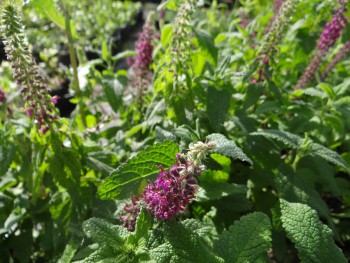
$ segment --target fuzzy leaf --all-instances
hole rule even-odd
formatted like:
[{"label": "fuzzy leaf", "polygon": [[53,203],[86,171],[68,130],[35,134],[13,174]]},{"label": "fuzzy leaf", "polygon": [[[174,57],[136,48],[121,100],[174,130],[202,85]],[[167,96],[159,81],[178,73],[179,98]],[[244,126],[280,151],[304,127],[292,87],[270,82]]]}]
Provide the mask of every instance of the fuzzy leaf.
[{"label": "fuzzy leaf", "polygon": [[220,134],[214,133],[215,134],[208,135],[206,138],[207,141],[212,141],[216,143],[216,145],[213,151],[232,158],[247,162],[252,165],[253,164],[250,158],[245,155],[242,150],[242,149],[237,146],[236,145],[234,141],[230,140],[228,140],[225,136]]},{"label": "fuzzy leaf", "polygon": [[125,164],[120,166],[102,183],[98,189],[98,196],[102,199],[125,199],[139,192],[146,184],[148,179],[154,179],[159,170],[158,165],[162,165],[166,169],[175,163],[175,157],[178,152],[178,147],[175,143],[168,141],[162,142],[164,143],[154,145],[140,152],[134,157],[128,160]]},{"label": "fuzzy leaf", "polygon": [[306,205],[298,203],[290,203],[280,198],[280,206],[282,215],[281,217],[282,223],[288,237],[295,245],[298,251],[299,257],[302,263],[315,262],[326,263],[331,262],[335,262],[339,263],[347,261],[341,251],[336,245],[332,237],[332,231],[325,225],[321,223],[315,210]]},{"label": "fuzzy leaf", "polygon": [[300,146],[303,140],[303,139],[298,136],[287,132],[276,130],[265,130],[261,131],[250,133],[250,135],[257,136],[263,136],[267,138],[273,139],[281,142],[287,146],[291,147],[295,149],[299,147],[299,144]]},{"label": "fuzzy leaf", "polygon": [[208,87],[207,96],[207,113],[209,118],[209,122],[211,126],[215,132],[219,132],[221,129],[226,118],[229,109],[231,98],[231,94],[227,89],[223,89],[219,90],[214,87],[210,86]]},{"label": "fuzzy leaf", "polygon": [[162,232],[156,235],[159,239],[159,235],[163,235],[161,242],[157,242],[157,246],[150,250],[151,256],[157,263],[170,262],[193,263],[200,263],[204,262],[209,263],[224,262],[223,260],[213,254],[210,247],[202,236],[207,236],[210,232],[211,228],[198,222],[193,222],[194,220],[186,220],[182,222],[177,222],[175,221],[167,223],[162,230]]},{"label": "fuzzy leaf", "polygon": [[117,247],[121,246],[125,243],[125,239],[128,235],[129,232],[124,227],[116,225],[109,223],[104,220],[97,218],[91,218],[83,223],[83,229],[86,235],[93,240],[93,241],[102,245],[108,245],[112,247]]},{"label": "fuzzy leaf", "polygon": [[315,155],[333,164],[341,167],[348,171],[349,171],[349,169],[348,165],[342,157],[337,153],[327,148],[322,145],[316,143],[312,143],[310,146],[309,154],[311,155]]},{"label": "fuzzy leaf", "polygon": [[91,254],[81,262],[86,263],[112,263],[117,262],[124,263],[130,262],[127,258],[124,253],[119,253],[119,255],[114,251],[113,247],[107,246],[102,246]]},{"label": "fuzzy leaf", "polygon": [[215,248],[219,255],[227,262],[256,262],[265,257],[271,246],[271,226],[269,218],[264,214],[260,212],[256,212],[251,214],[244,216],[227,230],[224,231],[215,243]]},{"label": "fuzzy leaf", "polygon": [[331,223],[332,223],[331,214],[326,204],[321,197],[314,187],[313,182],[309,181],[308,178],[299,174],[295,174],[292,168],[284,164],[281,164],[275,174],[275,181],[278,192],[280,197],[291,202],[298,202],[310,205],[314,209],[315,209]]},{"label": "fuzzy leaf", "polygon": [[250,133],[250,135],[257,136],[263,136],[267,138],[273,139],[281,142],[287,146],[304,151],[304,153],[313,156],[317,156],[333,164],[341,167],[345,169],[349,172],[349,168],[347,164],[339,154],[329,149],[322,145],[312,142],[309,138],[307,142],[306,140],[296,135],[292,134],[288,132],[276,130],[266,130],[262,131]]}]

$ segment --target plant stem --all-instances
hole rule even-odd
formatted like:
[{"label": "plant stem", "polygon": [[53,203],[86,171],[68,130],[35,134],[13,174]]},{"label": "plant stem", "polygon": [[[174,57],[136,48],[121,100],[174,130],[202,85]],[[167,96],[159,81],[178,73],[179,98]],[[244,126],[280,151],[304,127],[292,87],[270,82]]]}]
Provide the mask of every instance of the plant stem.
[{"label": "plant stem", "polygon": [[302,157],[302,156],[297,153],[294,160],[292,164],[292,166],[294,170],[295,171],[296,171],[298,162],[299,162]]},{"label": "plant stem", "polygon": [[73,76],[74,80],[73,84],[75,91],[77,98],[78,96],[78,101],[79,113],[80,113],[83,125],[86,129],[87,125],[86,122],[86,118],[83,106],[83,100],[78,77],[78,68],[75,50],[74,45],[74,41],[70,24],[70,20],[68,14],[65,14],[65,28],[68,40],[69,51],[71,63],[71,65],[73,69]]}]

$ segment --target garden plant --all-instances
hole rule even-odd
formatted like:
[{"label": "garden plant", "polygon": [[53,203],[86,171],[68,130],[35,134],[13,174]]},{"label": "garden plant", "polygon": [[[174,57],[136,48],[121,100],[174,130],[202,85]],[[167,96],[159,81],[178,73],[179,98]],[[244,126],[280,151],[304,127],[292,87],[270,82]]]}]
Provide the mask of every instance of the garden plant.
[{"label": "garden plant", "polygon": [[[0,87],[0,263],[57,262],[63,263],[128,262],[184,263],[279,262],[341,263],[350,261],[350,43],[349,3],[345,0],[246,0],[226,1],[165,0],[139,17],[146,4],[131,1],[51,0],[0,0],[0,34],[2,41]],[[137,36],[131,44],[123,41],[133,34]]]}]

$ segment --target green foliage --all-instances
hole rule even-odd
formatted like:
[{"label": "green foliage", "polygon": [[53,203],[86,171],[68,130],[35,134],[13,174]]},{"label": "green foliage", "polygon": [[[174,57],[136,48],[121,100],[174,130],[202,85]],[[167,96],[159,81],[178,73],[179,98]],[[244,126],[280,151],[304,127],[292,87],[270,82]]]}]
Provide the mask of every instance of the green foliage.
[{"label": "green foliage", "polygon": [[[167,0],[157,7],[129,1],[7,0],[1,2],[2,32],[7,60],[2,59],[0,69],[0,262],[175,262],[347,262],[350,258],[350,178],[350,129],[349,26],[340,32],[341,36],[320,60],[319,71],[311,75],[304,89],[294,90],[317,50],[320,36],[342,1],[286,0],[278,7],[278,1],[255,0],[230,5],[223,1]],[[156,219],[151,206],[172,206],[184,196],[188,198],[180,211],[169,220]],[[41,76],[45,76],[50,93],[60,95],[52,99],[65,117],[45,116],[46,109],[54,106]],[[147,205],[144,196],[153,185],[156,189],[151,197],[152,205]],[[143,27],[140,23],[141,12],[149,14]],[[38,129],[44,119],[49,119],[48,129]],[[29,118],[31,107],[37,109],[35,119]]]},{"label": "green foliage", "polygon": [[269,218],[263,213],[256,212],[243,217],[220,235],[215,243],[215,248],[219,255],[227,262],[254,262],[263,261],[267,253],[271,246],[271,227]]},{"label": "green foliage", "polygon": [[290,133],[284,131],[272,130],[267,130],[251,133],[250,135],[256,136],[258,135],[274,139],[281,142],[287,146],[291,147],[294,149],[301,150],[304,155],[308,155],[315,156],[319,157],[327,161],[344,168],[345,170],[349,171],[349,165],[342,159],[340,155],[333,151],[317,143],[311,142],[313,141],[307,138],[303,139],[300,137]]},{"label": "green foliage", "polygon": [[159,169],[157,166],[161,165],[165,168],[169,168],[175,161],[175,156],[178,151],[178,147],[174,142],[167,141],[160,144],[154,145],[141,152],[134,157],[130,159],[116,170],[111,173],[111,174],[99,188],[98,191],[98,196],[103,199],[114,199],[118,198],[122,199],[129,198],[134,194],[142,191],[143,187],[147,184],[147,180],[154,178]]},{"label": "green foliage", "polygon": [[331,261],[336,262],[345,262],[347,261],[339,248],[335,244],[332,237],[332,231],[326,226],[322,224],[319,220],[316,212],[306,205],[295,203],[290,203],[280,198],[280,204],[282,216],[281,217],[282,223],[287,235],[296,246],[301,262],[327,262]]},{"label": "green foliage", "polygon": [[212,134],[206,137],[206,141],[211,141],[215,142],[215,146],[214,151],[223,155],[236,159],[247,162],[252,165],[253,164],[251,160],[246,156],[240,148],[236,146],[235,142],[231,140],[228,140],[224,135],[220,134]]}]

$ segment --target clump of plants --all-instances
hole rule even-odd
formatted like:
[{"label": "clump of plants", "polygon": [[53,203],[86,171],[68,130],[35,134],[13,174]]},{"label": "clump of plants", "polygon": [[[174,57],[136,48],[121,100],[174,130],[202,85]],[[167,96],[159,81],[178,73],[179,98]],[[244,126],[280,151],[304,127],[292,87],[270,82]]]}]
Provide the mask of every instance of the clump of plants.
[{"label": "clump of plants", "polygon": [[[347,1],[288,0],[267,2],[258,0],[238,2],[231,7],[217,1],[205,5],[195,1],[173,0],[164,1],[146,17],[134,45],[116,54],[112,43],[103,40],[109,33],[100,25],[107,17],[97,16],[97,12],[114,12],[117,5],[128,23],[137,8],[130,2],[107,1],[90,5],[73,1],[32,0],[22,6],[21,1],[3,0],[0,5],[1,31],[6,56],[0,68],[0,262],[304,262],[347,262],[350,258],[350,156],[349,25],[349,5]],[[23,11],[45,16],[51,27],[55,27],[68,51],[68,62],[52,64],[42,55],[37,57],[35,52],[43,43],[28,42],[28,37],[43,36],[47,45],[56,43],[51,34],[27,21]],[[67,85],[76,108],[68,118],[61,117],[56,107],[67,98],[62,95],[50,95],[55,80],[68,77]],[[90,61],[87,46],[93,46],[99,56]],[[112,29],[120,24],[115,16],[107,26]],[[80,36],[82,23],[88,30]]]}]

